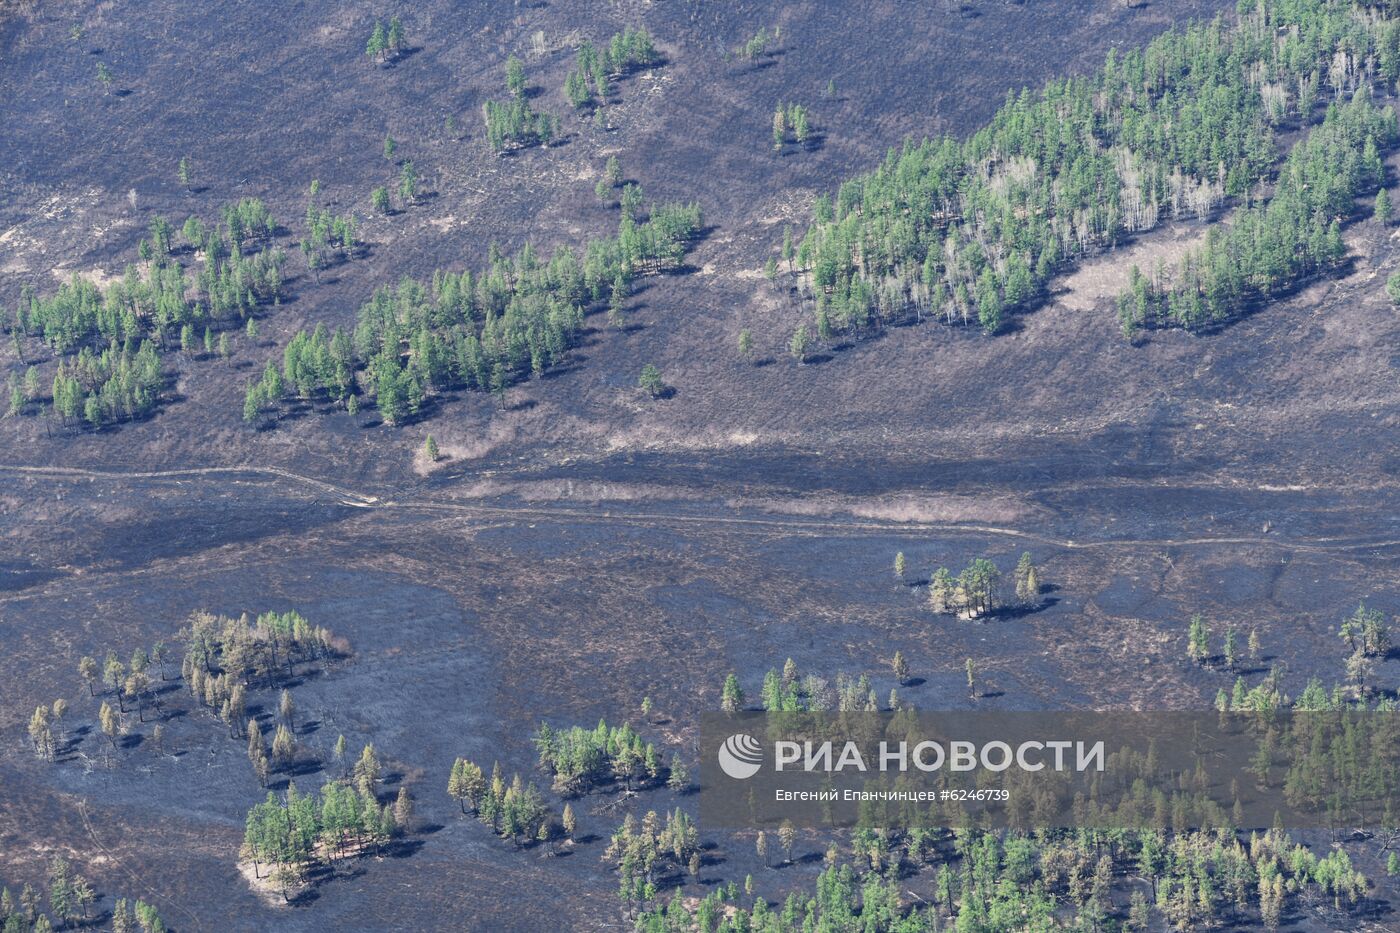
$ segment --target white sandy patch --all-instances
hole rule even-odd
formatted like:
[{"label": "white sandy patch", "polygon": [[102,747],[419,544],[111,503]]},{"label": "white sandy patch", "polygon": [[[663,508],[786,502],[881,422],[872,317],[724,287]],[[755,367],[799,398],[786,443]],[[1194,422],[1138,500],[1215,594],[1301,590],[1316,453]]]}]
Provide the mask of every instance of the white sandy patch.
[{"label": "white sandy patch", "polygon": [[925,523],[971,522],[1005,524],[1024,520],[1032,511],[1023,504],[1014,500],[948,495],[901,495],[888,497],[824,497],[812,499],[766,499],[749,502],[731,499],[730,506],[757,505],[768,510],[793,515],[821,517],[843,514],[880,521],[920,524]]},{"label": "white sandy patch", "polygon": [[655,426],[646,426],[609,434],[606,440],[606,448],[611,451],[664,449],[681,450],[721,450],[749,446],[760,440],[760,435],[750,430],[741,428],[727,429],[722,428],[703,431],[680,433]]},{"label": "white sandy patch", "polygon": [[1076,310],[1091,311],[1106,301],[1116,299],[1128,286],[1132,268],[1136,265],[1144,275],[1150,276],[1159,260],[1165,265],[1169,273],[1186,252],[1204,240],[1204,228],[1168,225],[1161,229],[1144,235],[1128,246],[1111,251],[1082,262],[1068,275],[1051,283],[1051,287],[1057,291],[1056,302]]},{"label": "white sandy patch", "polygon": [[110,285],[120,280],[121,276],[108,273],[99,268],[76,270],[60,267],[56,267],[50,271],[54,278],[61,284],[70,281],[75,274],[81,279],[88,281],[100,289],[105,289]]}]

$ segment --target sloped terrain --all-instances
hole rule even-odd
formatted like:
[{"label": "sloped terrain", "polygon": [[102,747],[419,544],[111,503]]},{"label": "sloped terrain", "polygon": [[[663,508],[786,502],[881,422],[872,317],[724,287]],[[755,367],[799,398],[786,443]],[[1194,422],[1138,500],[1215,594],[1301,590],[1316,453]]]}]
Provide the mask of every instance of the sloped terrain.
[{"label": "sloped terrain", "polygon": [[[282,223],[289,275],[281,304],[263,311],[257,338],[235,335],[231,360],[166,352],[167,395],[153,416],[92,432],[29,413],[0,422],[0,878],[38,884],[49,855],[69,856],[104,894],[150,899],[173,929],[625,929],[605,846],[624,812],[688,805],[666,789],[576,800],[583,840],[560,858],[497,838],[443,793],[455,756],[532,774],[534,727],[630,720],[670,751],[693,755],[696,715],[713,708],[731,670],[751,689],[790,656],[804,672],[871,674],[882,697],[895,685],[888,661],[900,649],[920,682],[900,692],[919,708],[965,707],[964,658],[984,672],[987,708],[1199,707],[1235,677],[1184,660],[1186,619],[1258,628],[1267,664],[1286,660],[1288,691],[1340,679],[1345,653],[1336,626],[1362,600],[1393,618],[1400,547],[1398,317],[1383,285],[1397,265],[1391,238],[1370,220],[1346,228],[1349,268],[1220,331],[1123,340],[1111,306],[1127,272],[1201,234],[1185,223],[1084,263],[1047,304],[998,337],[927,323],[825,348],[801,366],[785,350],[801,309],[762,276],[787,224],[805,225],[814,198],[912,136],[971,130],[1014,88],[1096,68],[1109,48],[1140,45],[1176,20],[1234,8],[1229,2],[1124,5],[1106,0],[963,4],[875,3],[853,14],[836,3],[424,3],[393,11],[366,5],[11,4],[1,7],[0,308],[78,275],[119,278],[154,217],[215,219],[223,204],[258,196]],[[576,244],[616,230],[617,212],[592,193],[609,154],[651,199],[700,202],[706,227],[678,272],[641,279],[616,329],[595,312],[567,365],[505,394],[449,391],[400,428],[319,401],[288,406],[274,426],[244,423],[243,391],[300,327],[354,325],[356,309],[380,284],[483,264],[491,246]],[[384,857],[349,863],[290,908],[249,888],[236,865],[245,812],[264,794],[237,741],[214,718],[175,697],[163,749],[140,724],[108,765],[78,659],[170,640],[199,608],[230,614],[294,608],[349,640],[352,657],[294,685],[308,748],[375,742],[386,763],[386,794],[407,786],[418,802],[417,831]],[[1007,571],[1027,549],[1046,570],[1045,608],[977,625],[930,614],[923,585],[933,568],[989,556]],[[570,114],[561,89],[579,40],[601,41],[628,25],[645,25],[664,59],[617,82],[605,130]],[[507,55],[523,58],[534,106],[564,117],[560,142],[498,157],[482,138],[481,103],[501,96]],[[690,896],[751,873],[770,901],[813,886],[825,840],[803,838],[797,865],[768,870],[743,836],[714,836]],[[295,249],[312,179],[329,209],[360,214],[364,255],[313,276]],[[78,732],[58,762],[36,761],[24,735],[31,710],[62,695]],[[773,154],[769,120],[778,100],[808,106],[818,133],[810,148]],[[363,53],[374,19],[398,12],[409,33],[406,54],[381,67]],[[384,217],[370,211],[369,190],[396,182],[402,158],[414,162],[424,196]],[[1364,924],[1394,925],[1393,889],[1374,845],[1351,855],[1376,885]],[[759,27],[781,36],[757,63],[733,54]],[[671,391],[653,400],[636,386],[642,364],[656,364]],[[50,381],[55,361],[30,344],[25,357]],[[25,371],[8,343],[0,352],[5,375]],[[1322,914],[1296,913],[1295,928],[1328,928]],[[419,451],[430,433],[445,457],[430,465]],[[753,361],[735,351],[741,328],[755,337]],[[912,568],[902,585],[889,572],[899,550]],[[1400,664],[1388,657],[1375,678],[1393,686]],[[931,897],[930,877],[902,881],[912,894]],[[275,693],[255,700],[271,722]]]}]

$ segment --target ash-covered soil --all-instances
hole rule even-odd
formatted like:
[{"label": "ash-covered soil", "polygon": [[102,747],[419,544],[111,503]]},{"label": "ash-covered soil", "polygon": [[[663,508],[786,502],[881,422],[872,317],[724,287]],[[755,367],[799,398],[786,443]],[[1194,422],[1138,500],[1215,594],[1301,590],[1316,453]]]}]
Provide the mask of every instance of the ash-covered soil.
[{"label": "ash-covered soil", "polygon": [[[1199,1],[1132,9],[1104,0],[1019,4],[871,4],[855,30],[838,4],[423,3],[402,11],[414,51],[391,68],[372,67],[362,52],[377,6],[141,4],[17,5],[1,11],[0,305],[72,274],[119,275],[153,216],[212,218],[223,203],[255,195],[293,224],[315,177],[330,208],[368,213],[368,191],[396,176],[380,150],[387,131],[417,167],[430,197],[390,217],[365,219],[370,254],[313,281],[293,257],[289,297],[228,363],[167,355],[175,396],[150,419],[97,433],[62,431],[31,415],[0,423],[0,875],[35,882],[49,853],[70,854],[102,891],[152,899],[175,929],[355,928],[614,929],[621,925],[615,880],[600,856],[623,811],[615,793],[587,797],[577,808],[590,840],[561,858],[515,848],[459,814],[443,791],[454,756],[530,771],[533,727],[628,719],[685,756],[730,670],[750,689],[789,656],[806,672],[871,674],[882,698],[894,685],[887,662],[900,649],[920,682],[899,692],[920,708],[966,707],[963,660],[975,659],[990,708],[1196,707],[1234,678],[1185,662],[1185,622],[1193,612],[1260,632],[1265,664],[1286,660],[1288,690],[1342,677],[1338,623],[1362,600],[1392,616],[1400,611],[1400,456],[1396,452],[1400,320],[1383,292],[1394,249],[1368,221],[1347,230],[1352,268],[1215,334],[1161,333],[1130,346],[1106,307],[1124,258],[1107,255],[1062,284],[1066,292],[995,338],[927,323],[828,349],[800,367],[783,350],[799,311],[760,275],[787,222],[802,226],[813,198],[910,135],[971,130],[1015,87],[1095,67],[1109,47],[1139,45],[1174,20],[1234,6]],[[699,200],[709,229],[683,274],[645,281],[620,333],[598,320],[567,369],[511,390],[505,407],[471,392],[437,400],[425,420],[398,429],[309,407],[260,432],[241,423],[243,387],[296,329],[321,320],[345,327],[376,285],[480,262],[490,245],[577,243],[616,224],[591,191],[609,153],[655,198]],[[293,608],[350,640],[352,657],[294,685],[308,748],[372,741],[418,803],[420,830],[384,858],[357,861],[293,909],[270,904],[246,886],[235,864],[245,811],[262,796],[239,740],[173,694],[165,750],[136,741],[107,764],[77,659],[166,640],[196,608],[229,613]],[[567,118],[564,144],[498,159],[481,140],[479,105],[499,95],[506,54],[521,54],[541,107],[565,114],[560,87],[579,38],[602,39],[630,23],[649,27],[667,63],[620,83],[609,133]],[[1026,549],[1045,567],[1046,607],[978,624],[931,616],[920,584],[933,568],[988,555],[1007,571]],[[758,866],[751,839],[714,836],[695,894],[751,872],[770,899],[812,884],[819,860],[779,870]],[[63,696],[79,734],[56,765],[34,760],[23,731],[34,706]],[[767,138],[776,100],[808,105],[821,135],[812,151],[774,157]],[[757,67],[724,56],[758,27],[783,26],[777,53]],[[641,363],[656,362],[675,394],[652,402],[635,389]],[[763,366],[736,358],[739,329],[753,330]],[[655,790],[624,806],[659,810],[687,802]],[[416,454],[430,432],[447,457],[429,470]],[[1185,230],[1140,241],[1131,260],[1172,245]],[[182,155],[195,167],[193,193],[175,180]],[[904,585],[889,570],[900,549],[912,568]],[[99,60],[115,74],[111,95],[93,77]],[[1396,683],[1400,662],[1389,660],[1377,676]]]}]

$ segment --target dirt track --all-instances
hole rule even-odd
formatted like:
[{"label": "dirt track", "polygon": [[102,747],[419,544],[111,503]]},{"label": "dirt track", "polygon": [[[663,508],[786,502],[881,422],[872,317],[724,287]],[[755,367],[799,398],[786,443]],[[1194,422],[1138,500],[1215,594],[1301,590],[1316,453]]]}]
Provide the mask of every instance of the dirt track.
[{"label": "dirt track", "polygon": [[[676,513],[588,508],[564,505],[551,508],[521,505],[494,505],[454,501],[449,497],[418,497],[399,500],[381,498],[282,469],[251,467],[208,467],[183,470],[122,472],[0,464],[0,473],[55,479],[87,479],[109,481],[214,477],[264,476],[308,487],[334,497],[339,505],[356,508],[455,514],[502,519],[529,519],[547,521],[657,524],[713,524],[825,536],[835,534],[917,535],[956,532],[1015,539],[1062,549],[1126,548],[1131,549],[1235,545],[1252,545],[1308,552],[1379,550],[1400,547],[1400,537],[1322,536],[1307,538],[1252,536],[1208,536],[1110,539],[1104,540],[1061,538],[1018,528],[962,522],[828,520],[731,515],[691,515]],[[1231,484],[1141,482],[1119,481],[1118,488],[1168,488],[1173,491],[1232,488]],[[1369,485],[1363,491],[1376,494],[1383,490]],[[1400,483],[1386,485],[1385,490],[1400,490]]]},{"label": "dirt track", "polygon": [[[619,819],[609,796],[578,803],[590,841],[561,859],[513,849],[459,814],[442,789],[457,754],[535,775],[532,728],[633,718],[648,695],[667,751],[690,752],[694,721],[732,670],[750,691],[787,658],[819,676],[870,673],[882,697],[895,687],[888,661],[901,650],[920,682],[900,694],[924,709],[966,707],[962,663],[971,657],[990,685],[983,709],[1199,707],[1234,677],[1184,660],[1186,619],[1259,628],[1267,664],[1287,662],[1286,689],[1342,676],[1338,623],[1361,601],[1400,615],[1400,321],[1382,288],[1395,263],[1393,241],[1364,219],[1345,231],[1352,267],[1215,334],[1154,333],[1138,346],[1122,341],[1107,303],[1125,258],[1146,261],[1161,244],[1146,238],[1061,285],[1079,290],[1018,319],[997,339],[928,323],[829,346],[801,367],[784,352],[797,307],[758,270],[813,199],[912,134],[968,131],[1020,84],[1097,66],[1109,45],[1137,45],[1179,15],[1233,7],[1227,0],[1127,8],[1107,0],[1060,0],[946,16],[940,4],[875,4],[853,32],[840,5],[630,3],[415,5],[410,25],[422,46],[393,69],[367,66],[362,37],[378,6],[288,6],[276,31],[259,5],[32,7],[0,25],[0,83],[19,91],[1,101],[0,177],[16,196],[0,204],[0,308],[27,284],[52,289],[55,269],[117,276],[153,217],[213,216],[232,198],[257,195],[294,226],[315,177],[331,210],[364,212],[368,189],[393,179],[381,143],[390,132],[433,190],[418,206],[364,222],[369,254],[314,281],[294,261],[287,299],[228,362],[169,354],[171,400],[152,418],[98,433],[47,428],[35,413],[0,423],[0,860],[6,882],[36,881],[49,846],[73,856],[109,896],[153,894],[180,929],[440,928],[444,916],[476,929],[619,929],[615,884],[600,855]],[[479,265],[489,245],[576,243],[617,225],[590,190],[608,153],[655,199],[699,199],[710,227],[683,274],[643,280],[618,330],[595,318],[568,367],[512,390],[504,406],[476,392],[435,397],[422,421],[396,429],[315,401],[290,404],[270,431],[241,423],[242,388],[298,327],[347,324],[371,290],[402,275]],[[294,686],[310,747],[374,741],[417,800],[424,830],[395,855],[349,868],[297,909],[273,909],[249,890],[234,867],[246,809],[262,795],[240,745],[197,708],[170,718],[170,754],[155,754],[141,726],[109,771],[76,660],[171,639],[192,610],[297,609],[349,639],[354,660]],[[474,121],[457,140],[442,130],[446,114],[468,122],[498,87],[506,54],[524,53],[542,106],[564,113],[559,91],[576,36],[596,37],[645,21],[669,56],[665,67],[620,83],[606,133],[573,123],[563,144],[502,159],[485,152]],[[970,624],[930,614],[923,587],[932,569],[986,556],[1008,571],[1024,549],[1045,567],[1046,606]],[[751,839],[719,837],[697,892],[752,872],[770,899],[812,884],[819,858],[777,872],[757,864]],[[61,695],[70,702],[75,748],[58,763],[38,763],[25,747],[26,712]],[[809,151],[774,157],[766,137],[776,99],[810,106],[822,140]],[[724,53],[778,14],[788,41],[759,68]],[[648,401],[635,387],[641,363],[656,362],[676,396]],[[91,77],[97,60],[111,63],[125,94],[102,95]],[[427,470],[417,456],[430,432],[448,458]],[[197,166],[197,191],[173,181],[181,154]],[[757,362],[736,358],[739,328],[755,333]],[[649,809],[690,804],[661,791],[637,801]],[[897,550],[910,560],[906,581],[890,573]],[[1377,673],[1400,684],[1400,658]],[[0,343],[0,368],[22,371]],[[550,50],[529,53],[541,28]]]}]

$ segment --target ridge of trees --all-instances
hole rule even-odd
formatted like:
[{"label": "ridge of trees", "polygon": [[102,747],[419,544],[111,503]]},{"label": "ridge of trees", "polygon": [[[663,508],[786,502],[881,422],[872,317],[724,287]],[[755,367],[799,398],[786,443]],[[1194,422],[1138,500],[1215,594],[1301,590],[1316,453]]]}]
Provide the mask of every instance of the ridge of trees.
[{"label": "ridge of trees", "polygon": [[622,298],[638,275],[659,274],[679,264],[703,220],[698,204],[656,204],[640,223],[637,208],[624,208],[617,236],[589,240],[582,256],[562,245],[546,262],[530,243],[510,258],[493,245],[487,268],[477,273],[437,270],[428,284],[406,277],[395,287],[382,286],[360,310],[353,334],[320,326],[295,334],[285,348],[281,370],[272,362],[245,393],[244,419],[258,421],[289,392],[306,399],[321,394],[358,411],[360,393],[373,399],[386,422],[400,424],[417,413],[429,394],[455,386],[500,394],[527,376],[539,376],[562,361],[578,339],[586,312],[606,299]]},{"label": "ridge of trees", "polygon": [[1229,226],[1210,226],[1203,244],[1190,251],[1171,271],[1159,267],[1149,279],[1134,265],[1129,287],[1118,300],[1119,320],[1125,334],[1131,336],[1142,327],[1180,326],[1191,330],[1224,321],[1322,271],[1337,265],[1346,257],[1340,224],[1354,212],[1356,197],[1384,184],[1385,174],[1380,152],[1393,146],[1397,136],[1396,116],[1392,108],[1376,106],[1359,94],[1348,103],[1328,105],[1324,120],[1289,152],[1268,201],[1236,210]]},{"label": "ridge of trees", "polygon": [[[1042,298],[1052,276],[1084,256],[1152,228],[1167,217],[1209,219],[1229,200],[1243,198],[1269,179],[1279,161],[1278,133],[1314,123],[1319,99],[1365,98],[1377,81],[1393,86],[1400,74],[1400,24],[1372,5],[1338,0],[1245,0],[1234,23],[1221,18],[1165,33],[1140,50],[1109,53],[1102,69],[1092,76],[1051,81],[1038,92],[1011,93],[986,126],[963,141],[942,137],[891,149],[881,166],[816,198],[813,221],[794,252],[783,251],[801,294],[811,299],[818,335],[859,334],[924,314],[950,322],[976,322],[989,334],[1000,330],[1007,314],[1029,308]],[[1317,221],[1306,209],[1316,202],[1285,185],[1285,199],[1268,220],[1303,226],[1277,244],[1310,242]],[[1276,256],[1254,272],[1272,286],[1294,280],[1336,253],[1320,243],[1301,260]],[[1243,308],[1220,300],[1211,312],[1144,315],[1164,324],[1197,327]],[[1329,126],[1286,173],[1313,163],[1312,156],[1334,146],[1335,129]],[[1355,185],[1333,183],[1327,206],[1345,217]],[[1370,131],[1377,149],[1390,142],[1393,132],[1376,125]],[[1358,185],[1375,180],[1368,171],[1343,176]],[[1229,239],[1229,247],[1242,250],[1244,233]]]}]

